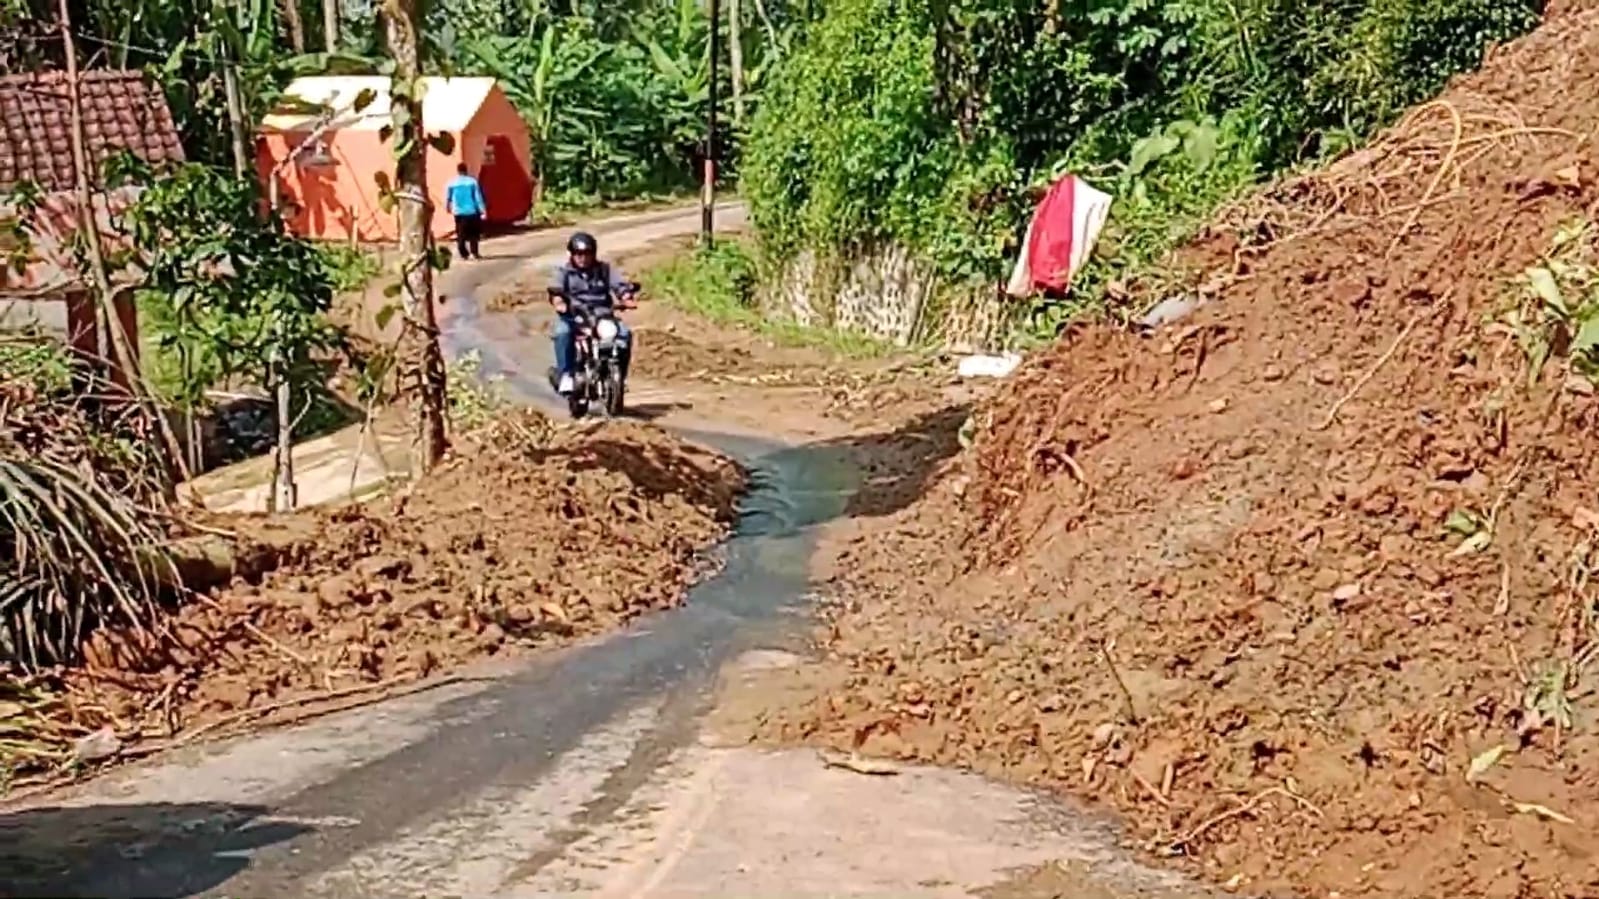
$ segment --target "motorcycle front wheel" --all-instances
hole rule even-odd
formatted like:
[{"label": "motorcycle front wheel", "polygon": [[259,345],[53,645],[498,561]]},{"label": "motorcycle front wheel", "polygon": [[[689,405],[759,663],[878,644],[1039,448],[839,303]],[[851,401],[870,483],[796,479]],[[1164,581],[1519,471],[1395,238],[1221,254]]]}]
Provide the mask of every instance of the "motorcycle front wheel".
[{"label": "motorcycle front wheel", "polygon": [[624,387],[620,373],[614,369],[606,373],[604,385],[604,394],[605,410],[608,417],[616,418],[622,416],[624,409]]}]

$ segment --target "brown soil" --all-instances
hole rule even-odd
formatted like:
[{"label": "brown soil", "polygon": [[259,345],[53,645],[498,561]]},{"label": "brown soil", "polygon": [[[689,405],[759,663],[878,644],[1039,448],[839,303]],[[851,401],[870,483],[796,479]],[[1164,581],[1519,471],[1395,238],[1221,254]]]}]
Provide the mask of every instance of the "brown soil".
[{"label": "brown soil", "polygon": [[228,523],[251,540],[227,553],[238,568],[270,571],[190,599],[150,633],[104,629],[91,638],[83,667],[61,672],[80,734],[109,723],[123,741],[165,737],[254,717],[282,705],[346,694],[357,687],[415,680],[485,656],[554,644],[616,627],[643,612],[675,605],[710,562],[704,554],[728,529],[744,476],[733,462],[642,425],[556,426],[532,412],[503,415],[467,439],[443,468],[411,491],[360,505]]},{"label": "brown soil", "polygon": [[[1147,340],[1099,326],[1076,331],[1029,363],[978,417],[975,449],[941,470],[927,499],[845,536],[829,549],[835,596],[822,643],[844,684],[765,714],[753,729],[764,739],[798,739],[920,761],[959,765],[1084,796],[1123,812],[1139,845],[1245,892],[1269,895],[1435,897],[1599,896],[1599,737],[1594,675],[1599,597],[1589,583],[1599,531],[1599,457],[1591,451],[1599,399],[1561,356],[1534,372],[1504,320],[1517,301],[1513,278],[1545,254],[1560,223],[1598,214],[1599,13],[1576,12],[1509,46],[1371,146],[1317,174],[1279,185],[1232,212],[1184,256],[1215,299],[1193,318]],[[1448,526],[1466,512],[1486,523],[1469,543]]]}]

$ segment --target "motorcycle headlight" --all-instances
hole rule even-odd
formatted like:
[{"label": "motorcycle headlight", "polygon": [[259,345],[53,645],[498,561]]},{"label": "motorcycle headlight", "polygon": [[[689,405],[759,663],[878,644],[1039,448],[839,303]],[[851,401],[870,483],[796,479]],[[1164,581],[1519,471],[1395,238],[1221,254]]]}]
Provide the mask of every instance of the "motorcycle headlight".
[{"label": "motorcycle headlight", "polygon": [[606,319],[601,319],[596,326],[596,333],[599,339],[606,342],[612,341],[618,336],[619,330],[618,324],[614,320]]}]

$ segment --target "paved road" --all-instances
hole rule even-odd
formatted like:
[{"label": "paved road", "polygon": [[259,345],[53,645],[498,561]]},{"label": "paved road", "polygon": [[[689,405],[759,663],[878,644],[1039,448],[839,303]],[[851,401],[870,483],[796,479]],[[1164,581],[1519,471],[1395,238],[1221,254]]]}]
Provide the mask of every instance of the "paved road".
[{"label": "paved road", "polygon": [[[1006,881],[1013,869],[1064,859],[1065,896],[1197,896],[1179,881],[1127,862],[1105,823],[1037,797],[954,772],[911,769],[896,777],[872,777],[825,767],[812,754],[708,746],[699,728],[713,681],[795,661],[783,651],[805,611],[814,527],[841,515],[858,479],[845,451],[701,434],[749,460],[758,474],[721,574],[694,589],[685,607],[644,618],[621,633],[561,652],[472,671],[466,681],[297,726],[166,756],[0,815],[0,896],[214,897],[696,897],[967,896],[975,888]],[[562,238],[540,236],[492,244],[496,258],[452,271],[442,286],[452,292],[446,323],[454,351],[475,348],[527,363],[526,351],[473,343],[492,328],[478,312],[476,288],[543,261]],[[671,216],[601,230],[602,240],[617,250],[683,224]]]}]

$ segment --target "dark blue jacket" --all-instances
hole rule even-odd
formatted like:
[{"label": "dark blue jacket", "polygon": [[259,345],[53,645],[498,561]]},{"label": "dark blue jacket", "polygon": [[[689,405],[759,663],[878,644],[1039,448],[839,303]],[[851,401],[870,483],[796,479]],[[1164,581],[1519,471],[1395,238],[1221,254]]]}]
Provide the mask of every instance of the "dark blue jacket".
[{"label": "dark blue jacket", "polygon": [[620,274],[608,263],[597,261],[587,269],[578,269],[565,262],[556,268],[548,288],[550,292],[590,308],[609,308],[613,303],[613,297],[624,289],[625,283]]}]

